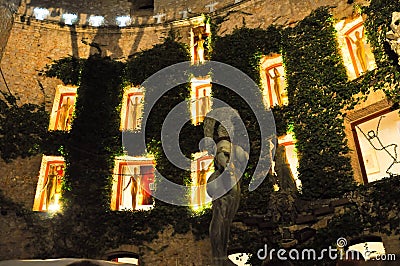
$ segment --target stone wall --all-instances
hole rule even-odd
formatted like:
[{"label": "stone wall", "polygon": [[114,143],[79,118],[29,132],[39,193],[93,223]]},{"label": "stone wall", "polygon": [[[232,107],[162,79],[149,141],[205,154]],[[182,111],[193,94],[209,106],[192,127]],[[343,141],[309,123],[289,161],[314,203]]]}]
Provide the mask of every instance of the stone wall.
[{"label": "stone wall", "polygon": [[21,159],[23,158],[18,158],[10,163],[6,163],[2,160],[0,160],[0,181],[1,193],[7,198],[16,203],[21,205],[28,210],[32,210],[38,179],[41,161],[41,156],[37,155],[32,157]]},{"label": "stone wall", "polygon": [[160,232],[157,239],[150,243],[145,243],[139,247],[128,245],[121,245],[120,247],[111,250],[106,253],[103,259],[107,259],[107,255],[119,252],[131,252],[140,256],[140,265],[181,265],[200,266],[211,265],[211,246],[209,238],[207,237],[201,240],[196,240],[192,233],[182,234],[175,234],[172,227],[167,227],[164,231]]},{"label": "stone wall", "polygon": [[[82,58],[87,58],[89,55],[97,52],[97,50],[81,42],[83,41],[98,43],[101,47],[104,55],[125,59],[130,55],[144,49],[149,49],[155,44],[161,42],[168,33],[170,29],[167,25],[162,25],[150,27],[139,27],[121,30],[118,28],[91,28],[62,26],[52,23],[45,23],[33,21],[28,24],[20,22],[15,22],[10,37],[1,62],[1,66],[10,89],[14,95],[20,98],[20,103],[31,103],[40,104],[46,101],[46,107],[50,110],[57,85],[62,84],[60,80],[49,78],[45,78],[39,74],[50,64],[55,60],[73,55]],[[182,40],[185,41],[188,37],[189,28],[181,28],[184,36]],[[5,91],[4,83],[0,81],[0,90]],[[44,95],[39,85],[42,84],[44,88]]]},{"label": "stone wall", "polygon": [[0,0],[0,62],[2,57],[12,26],[13,22],[13,15],[17,10],[19,5],[19,1],[17,0]]},{"label": "stone wall", "polygon": [[243,12],[248,17],[253,17],[251,24],[255,23],[255,27],[259,26],[268,25],[272,23],[281,24],[289,24],[302,19],[306,15],[312,10],[320,6],[331,6],[335,8],[335,12],[339,18],[344,17],[351,14],[353,4],[367,4],[366,0],[357,0],[350,4],[342,0],[313,0],[303,1],[291,0],[275,1],[275,2],[260,0],[221,0],[217,1],[205,0],[143,0],[139,1],[125,0],[114,0],[110,1],[102,0],[93,1],[87,0],[72,3],[68,1],[59,1],[55,2],[50,0],[24,0],[18,11],[19,15],[34,20],[34,14],[33,12],[35,8],[46,8],[50,11],[46,20],[58,22],[62,21],[62,15],[66,13],[73,13],[79,16],[78,25],[88,25],[88,18],[92,15],[100,15],[105,17],[105,25],[117,25],[115,18],[122,15],[130,15],[132,20],[132,25],[140,25],[157,23],[157,18],[153,17],[159,14],[165,14],[160,22],[171,22],[182,19],[194,17],[203,14],[217,15],[223,13],[232,12],[236,13],[237,21],[242,21],[241,15],[235,12]]},{"label": "stone wall", "polygon": [[[189,35],[190,27],[194,20],[190,19],[178,22],[164,23],[158,25],[140,26],[126,28],[108,27],[64,26],[54,22],[46,21],[38,21],[34,19],[20,18],[25,5],[21,5],[11,32],[1,63],[1,67],[11,91],[20,98],[20,103],[29,102],[39,104],[45,102],[47,107],[51,108],[56,86],[62,82],[40,76],[46,65],[50,64],[55,60],[71,55],[84,58],[97,51],[82,43],[84,39],[87,43],[94,42],[100,44],[105,55],[124,60],[133,53],[150,48],[155,44],[160,43],[167,35],[171,28],[176,30],[181,37],[180,41],[186,44],[190,43]],[[349,15],[352,10],[352,6],[341,0],[329,1],[300,2],[287,0],[286,2],[278,4],[271,4],[264,1],[246,1],[215,13],[214,15],[226,16],[226,20],[220,27],[219,34],[223,35],[229,33],[236,27],[242,27],[244,22],[247,27],[257,27],[266,28],[273,23],[286,26],[302,19],[319,6],[328,4],[335,6],[335,14],[339,17]],[[52,1],[33,1],[29,4],[42,2],[48,7]],[[6,89],[3,82],[0,82],[0,90],[4,91]],[[44,85],[44,95],[39,85]],[[93,3],[92,8],[101,8]],[[126,4],[129,1],[120,1]],[[108,10],[105,5],[103,10]]]}]

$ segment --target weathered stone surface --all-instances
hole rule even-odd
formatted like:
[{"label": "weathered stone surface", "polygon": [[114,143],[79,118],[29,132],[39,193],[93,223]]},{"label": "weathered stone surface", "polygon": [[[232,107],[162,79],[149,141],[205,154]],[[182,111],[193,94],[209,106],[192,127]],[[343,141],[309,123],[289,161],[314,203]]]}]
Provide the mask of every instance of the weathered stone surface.
[{"label": "weathered stone surface", "polygon": [[306,241],[316,235],[316,230],[308,227],[294,233],[295,238],[297,239],[299,243],[302,243]]},{"label": "weathered stone surface", "polygon": [[316,216],[319,216],[329,214],[334,212],[334,209],[332,207],[328,206],[324,206],[324,207],[317,208],[313,210],[313,214]]},{"label": "weathered stone surface", "polygon": [[316,221],[316,217],[313,215],[298,215],[296,219],[296,224],[302,224],[311,223]]}]

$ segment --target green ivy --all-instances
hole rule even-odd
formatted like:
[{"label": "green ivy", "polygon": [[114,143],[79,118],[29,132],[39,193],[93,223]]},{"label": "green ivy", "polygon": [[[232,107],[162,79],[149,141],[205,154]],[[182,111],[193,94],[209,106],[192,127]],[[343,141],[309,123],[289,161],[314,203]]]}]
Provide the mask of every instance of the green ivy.
[{"label": "green ivy", "polygon": [[368,95],[372,88],[374,91],[383,90],[388,97],[393,103],[398,105],[400,102],[400,69],[398,63],[398,55],[392,51],[390,46],[386,39],[386,33],[390,30],[390,26],[392,18],[392,13],[400,11],[400,1],[378,0],[371,0],[370,5],[362,9],[362,12],[368,16],[364,24],[368,34],[367,36],[372,48],[378,68],[368,73],[360,81],[360,87],[362,92],[366,95]]},{"label": "green ivy", "polygon": [[283,55],[286,74],[289,107],[291,111],[290,119],[293,124],[297,141],[296,146],[299,157],[299,178],[302,182],[302,193],[304,197],[313,198],[328,198],[340,196],[354,188],[352,172],[348,152],[346,137],[344,131],[344,117],[341,110],[352,101],[352,91],[348,89],[346,72],[339,52],[335,34],[334,21],[327,8],[319,8],[293,28],[289,28],[284,31],[283,44]]},{"label": "green ivy", "polygon": [[20,106],[17,104],[17,100],[13,95],[3,93],[5,100],[0,100],[0,157],[7,162],[8,162],[19,157],[24,158],[40,153],[43,142],[46,138],[48,122],[48,113],[44,111],[44,106],[32,104],[24,104]]}]

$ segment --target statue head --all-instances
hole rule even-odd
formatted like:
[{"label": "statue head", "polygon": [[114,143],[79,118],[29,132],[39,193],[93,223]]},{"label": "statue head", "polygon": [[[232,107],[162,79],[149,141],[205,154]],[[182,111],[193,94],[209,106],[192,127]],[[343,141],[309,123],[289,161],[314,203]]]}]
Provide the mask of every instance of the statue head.
[{"label": "statue head", "polygon": [[392,15],[392,19],[390,27],[391,28],[393,32],[398,33],[400,32],[400,12],[393,12]]}]

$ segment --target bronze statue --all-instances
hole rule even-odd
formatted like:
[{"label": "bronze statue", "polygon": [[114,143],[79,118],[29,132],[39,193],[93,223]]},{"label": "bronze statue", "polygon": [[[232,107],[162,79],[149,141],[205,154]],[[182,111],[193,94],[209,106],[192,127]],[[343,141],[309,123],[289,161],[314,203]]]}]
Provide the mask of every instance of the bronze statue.
[{"label": "bronze statue", "polygon": [[[215,172],[210,177],[207,186],[207,192],[212,199],[212,219],[209,230],[212,249],[213,262],[215,266],[235,265],[228,258],[227,251],[230,229],[233,219],[238,209],[240,200],[240,178],[248,160],[248,153],[241,147],[232,142],[233,132],[233,124],[229,130],[221,123],[218,127],[216,141],[216,151],[214,161]],[[206,137],[210,137],[210,124],[213,129],[216,121],[212,118],[206,117],[205,125],[204,129]]]}]

